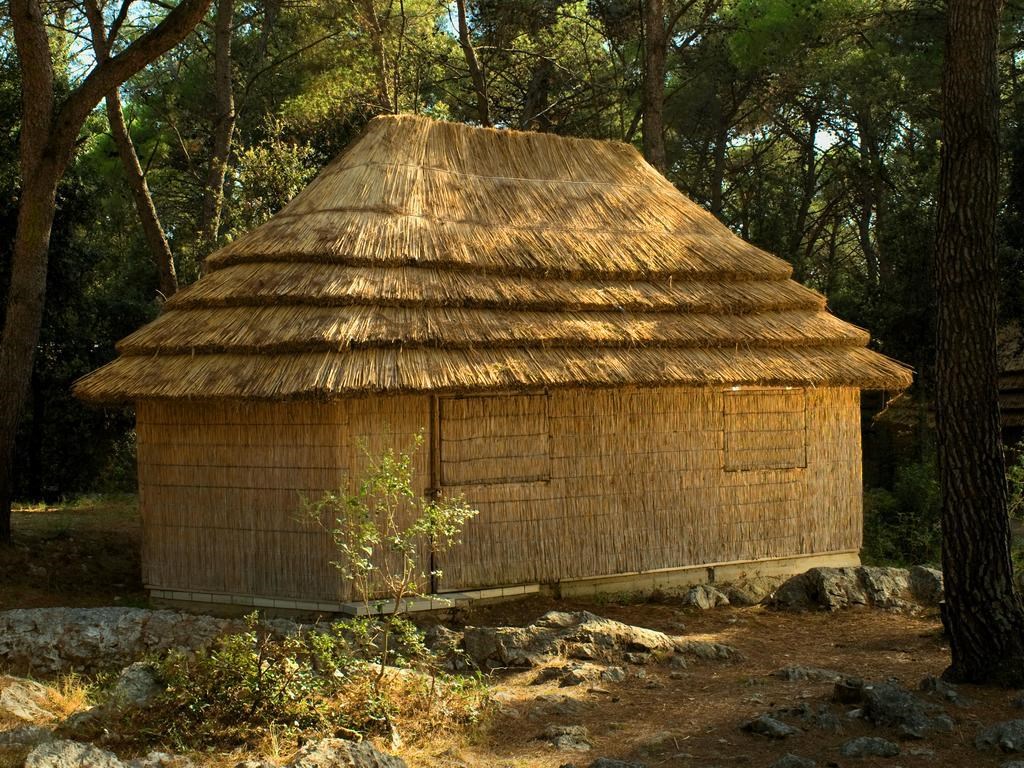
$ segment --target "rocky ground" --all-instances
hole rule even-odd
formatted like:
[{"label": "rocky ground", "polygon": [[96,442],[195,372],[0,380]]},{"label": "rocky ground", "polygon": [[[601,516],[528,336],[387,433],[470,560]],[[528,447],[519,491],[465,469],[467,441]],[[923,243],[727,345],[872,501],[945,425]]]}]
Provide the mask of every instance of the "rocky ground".
[{"label": "rocky ground", "polygon": [[[195,648],[240,625],[219,619],[122,606],[139,602],[131,562],[113,562],[119,549],[110,541],[101,562],[89,550],[90,535],[102,538],[102,519],[93,531],[39,523],[35,542],[22,539],[5,565],[13,587],[0,590],[0,608],[24,604],[32,609],[0,611],[0,735],[0,768],[190,768],[194,766],[262,768],[327,768],[331,766],[528,767],[624,768],[646,766],[791,768],[876,766],[1024,768],[1024,702],[1021,692],[948,685],[937,678],[949,659],[935,605],[941,594],[941,577],[927,569],[817,569],[789,581],[756,579],[737,584],[702,586],[676,594],[581,601],[536,597],[423,620],[430,643],[457,674],[484,675],[490,699],[478,724],[374,745],[329,739],[298,745],[266,737],[262,752],[171,754],[158,736],[144,750],[126,751],[115,736],[125,714],[150,704],[162,691],[151,667],[136,660],[177,647]],[[91,719],[102,723],[101,736],[89,744],[68,740],[73,724]],[[107,694],[97,709],[84,684],[101,681]],[[118,515],[114,538],[135,536],[129,520]],[[61,555],[58,562],[29,569],[40,552]],[[275,633],[300,631],[292,622],[274,622]]]}]

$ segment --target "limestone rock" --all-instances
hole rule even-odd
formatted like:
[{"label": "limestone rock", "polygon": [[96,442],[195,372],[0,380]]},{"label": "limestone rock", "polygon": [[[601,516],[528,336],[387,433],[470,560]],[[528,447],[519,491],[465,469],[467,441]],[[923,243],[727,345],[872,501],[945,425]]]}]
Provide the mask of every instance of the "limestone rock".
[{"label": "limestone rock", "polygon": [[911,599],[908,570],[899,568],[862,567],[858,571],[871,604],[877,607],[886,608],[907,609],[911,604]]},{"label": "limestone rock", "polygon": [[127,764],[127,768],[196,768],[196,764],[189,758],[181,755],[176,755],[154,751],[143,757],[131,760]]},{"label": "limestone rock", "polygon": [[1024,751],[1024,720],[1017,719],[1002,722],[981,730],[976,736],[975,745],[979,750],[998,749],[1004,752],[1019,752]]},{"label": "limestone rock", "polygon": [[881,608],[904,610],[912,608],[915,604],[936,605],[942,598],[942,574],[934,569],[918,566],[911,569],[863,566],[839,568],[815,568],[791,578],[782,584],[767,602],[772,607],[790,610],[806,610],[820,608],[835,610],[856,606],[873,606]]},{"label": "limestone rock", "polygon": [[788,753],[778,760],[771,764],[770,768],[816,768],[816,761],[789,753]]},{"label": "limestone rock", "polygon": [[799,730],[766,714],[762,715],[752,720],[745,722],[740,726],[741,730],[775,739],[783,739],[799,733]]},{"label": "limestone rock", "polygon": [[715,587],[709,584],[701,584],[690,588],[682,599],[682,605],[707,610],[722,605],[729,605],[729,599],[725,594]]},{"label": "limestone rock", "polygon": [[867,605],[868,598],[861,582],[856,568],[814,568],[802,574],[792,577],[778,588],[771,599],[771,606],[792,610],[804,610],[821,607],[831,610],[848,607],[852,605]]},{"label": "limestone rock", "polygon": [[751,606],[759,604],[771,596],[784,580],[780,577],[754,576],[729,584],[724,590],[731,604],[739,606]]},{"label": "limestone rock", "polygon": [[794,682],[796,681],[805,682],[828,682],[833,683],[838,682],[844,678],[843,674],[834,670],[814,667],[793,666],[789,666],[778,670],[774,674],[774,676],[783,680]]},{"label": "limestone rock", "polygon": [[899,755],[900,749],[898,745],[885,739],[878,737],[862,736],[844,742],[840,747],[840,754],[845,757],[893,757]]},{"label": "limestone rock", "polygon": [[935,714],[939,710],[936,706],[922,701],[908,691],[893,683],[864,686],[863,717],[876,725],[897,728],[902,737],[922,739],[934,732],[948,733],[953,730],[953,722],[945,714]]},{"label": "limestone rock", "polygon": [[942,572],[936,569],[923,566],[914,566],[909,569],[909,588],[915,600],[923,605],[936,606],[941,602],[944,596],[944,582]]},{"label": "limestone rock", "polygon": [[165,687],[159,679],[156,668],[151,664],[144,662],[135,662],[122,670],[110,691],[110,704],[115,706],[128,707],[145,707],[164,691]]},{"label": "limestone rock", "polygon": [[467,627],[463,634],[462,648],[469,659],[482,669],[542,666],[561,656],[576,660],[612,662],[632,659],[632,664],[654,658],[666,658],[676,653],[689,653],[714,658],[727,658],[735,653],[734,649],[718,644],[688,641],[646,628],[629,625],[601,617],[585,611],[575,612],[550,611],[527,627]]},{"label": "limestone rock", "polygon": [[528,715],[529,719],[540,719],[552,716],[570,716],[580,714],[586,707],[581,701],[565,695],[551,694],[536,697]]},{"label": "limestone rock", "polygon": [[12,718],[28,722],[47,722],[54,719],[54,715],[45,708],[48,696],[48,689],[40,683],[26,679],[7,676],[1,676],[0,681],[0,712]]},{"label": "limestone rock", "polygon": [[125,764],[112,753],[92,745],[68,740],[55,740],[41,744],[31,751],[25,760],[24,768],[126,768]]},{"label": "limestone rock", "polygon": [[589,730],[583,725],[549,725],[544,731],[540,738],[550,743],[560,750],[567,751],[589,751],[592,747],[589,737]]},{"label": "limestone rock", "polygon": [[36,725],[25,725],[0,732],[0,746],[35,746],[54,739],[52,731],[48,728]]},{"label": "limestone rock", "polygon": [[334,738],[328,738],[307,744],[299,752],[288,764],[286,768],[406,768],[406,764],[402,759],[382,753],[369,742],[356,742]]}]

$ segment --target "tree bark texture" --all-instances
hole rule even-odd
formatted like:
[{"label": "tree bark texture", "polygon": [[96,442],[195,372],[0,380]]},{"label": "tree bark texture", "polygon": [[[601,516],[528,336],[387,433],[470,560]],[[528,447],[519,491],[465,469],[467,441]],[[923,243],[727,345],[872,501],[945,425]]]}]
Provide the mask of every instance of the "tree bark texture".
[{"label": "tree bark texture", "polygon": [[466,0],[456,0],[458,24],[459,41],[465,58],[477,103],[477,118],[482,126],[488,126],[492,125],[489,110],[489,100],[485,75],[483,69],[471,40],[467,17]]},{"label": "tree bark texture", "polygon": [[39,0],[11,0],[9,6],[21,73],[22,121],[19,137],[19,159],[21,182],[16,229],[10,268],[10,280],[0,346],[0,539],[9,540],[16,432],[26,400],[44,308],[49,242],[54,215],[57,186],[74,152],[75,142],[87,117],[103,97],[135,73],[185,38],[203,16],[211,0],[182,0],[157,26],[139,37],[117,55],[97,64],[60,105],[54,101],[54,73],[43,11]]},{"label": "tree bark texture", "polygon": [[642,135],[643,153],[646,160],[661,172],[665,172],[667,167],[664,137],[664,98],[668,31],[666,25],[664,0],[644,0],[643,12],[644,32],[644,57],[645,61],[643,93],[643,131]]},{"label": "tree bark texture", "polygon": [[953,660],[945,675],[954,680],[1024,686],[1024,608],[1013,586],[1008,513],[997,395],[997,367],[995,342],[997,282],[995,229],[998,197],[998,101],[996,57],[1000,9],[999,0],[949,0],[942,96],[943,145],[940,171],[935,275],[937,296],[937,416],[939,469],[942,494],[943,561],[947,623]]},{"label": "tree bark texture", "polygon": [[215,119],[213,130],[213,145],[204,190],[200,224],[200,248],[203,261],[216,246],[220,233],[224,196],[224,186],[236,117],[232,77],[232,28],[234,0],[217,0],[214,34],[214,97]]},{"label": "tree bark texture", "polygon": [[[116,88],[106,95],[105,104],[112,136],[119,155],[141,224],[149,252],[158,272],[160,292],[165,299],[176,293],[178,287],[173,255],[158,216],[141,164],[139,160],[125,120],[119,90]],[[102,12],[94,0],[87,0],[85,7],[90,26],[97,61],[105,61],[110,53]]]},{"label": "tree bark texture", "polygon": [[178,289],[177,276],[172,251],[161,224],[141,165],[127,127],[118,91],[114,90],[106,98],[106,110],[112,133],[133,198],[150,254],[158,271],[160,292],[165,300],[174,295]]}]

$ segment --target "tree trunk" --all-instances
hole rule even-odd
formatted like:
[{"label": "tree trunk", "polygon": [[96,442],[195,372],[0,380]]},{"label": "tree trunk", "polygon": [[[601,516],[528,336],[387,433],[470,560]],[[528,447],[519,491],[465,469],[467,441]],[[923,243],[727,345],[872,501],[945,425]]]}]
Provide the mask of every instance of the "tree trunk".
[{"label": "tree trunk", "polygon": [[[161,225],[140,163],[125,120],[118,88],[114,88],[106,96],[105,100],[107,113],[112,135],[129,185],[151,257],[158,271],[160,292],[166,300],[177,291],[177,281],[172,252]],[[104,62],[110,56],[110,47],[101,10],[94,0],[90,0],[85,5],[97,61]]]},{"label": "tree trunk", "polygon": [[942,154],[940,170],[935,274],[937,297],[937,417],[939,472],[942,495],[943,560],[947,624],[953,661],[945,675],[952,680],[1024,686],[1024,607],[1013,587],[1008,513],[997,398],[997,368],[995,343],[997,282],[995,230],[998,195],[998,94],[996,60],[1000,7],[998,0],[950,0],[947,6],[947,25],[942,97]]},{"label": "tree trunk", "polygon": [[397,111],[392,102],[388,81],[388,66],[386,52],[384,46],[384,30],[374,4],[375,0],[361,0],[361,12],[367,25],[373,57],[374,73],[376,84],[376,107],[384,113],[393,113]]},{"label": "tree trunk", "polygon": [[551,126],[551,121],[545,113],[548,106],[549,94],[554,67],[550,58],[542,57],[537,60],[525,95],[523,107],[519,122],[520,130],[538,130],[542,132],[550,130]]},{"label": "tree trunk", "polygon": [[171,297],[178,289],[177,277],[172,252],[161,224],[142,168],[126,124],[119,95],[116,90],[106,96],[106,109],[112,133],[127,179],[151,257],[158,271],[160,292],[165,299]]},{"label": "tree trunk", "polygon": [[644,0],[644,52],[645,62],[643,96],[643,151],[645,159],[663,174],[667,169],[663,122],[667,35],[665,17],[664,0]]},{"label": "tree trunk", "polygon": [[456,0],[458,23],[459,42],[464,54],[476,98],[477,110],[477,118],[482,126],[491,126],[491,121],[489,111],[489,100],[485,75],[470,37],[466,7],[466,0]]},{"label": "tree trunk", "polygon": [[232,27],[234,0],[218,0],[214,33],[214,101],[216,113],[213,135],[213,147],[205,184],[200,226],[200,237],[201,257],[203,261],[215,247],[220,234],[221,219],[224,197],[224,186],[232,138],[236,120],[232,78]]},{"label": "tree trunk", "polygon": [[3,463],[0,474],[0,541],[8,541],[10,537],[10,509],[13,498],[13,470],[16,434],[31,378],[35,349],[41,326],[45,294],[49,239],[55,210],[57,176],[51,162],[36,164],[40,174],[23,179],[9,284],[5,319],[0,349],[0,459]]},{"label": "tree trunk", "polygon": [[15,237],[10,265],[10,279],[0,346],[0,540],[9,541],[16,432],[27,395],[44,307],[50,235],[54,216],[57,186],[74,151],[76,139],[87,117],[104,96],[183,39],[203,17],[210,0],[183,0],[153,29],[138,37],[115,57],[99,62],[57,108],[54,102],[54,73],[45,19],[39,0],[11,0],[9,7],[20,66],[23,111],[19,139],[21,184]]}]

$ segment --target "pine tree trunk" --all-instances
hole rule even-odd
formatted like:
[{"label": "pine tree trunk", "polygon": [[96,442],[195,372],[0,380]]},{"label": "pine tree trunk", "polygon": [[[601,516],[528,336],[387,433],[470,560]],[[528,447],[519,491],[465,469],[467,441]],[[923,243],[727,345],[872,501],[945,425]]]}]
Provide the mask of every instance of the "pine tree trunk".
[{"label": "pine tree trunk", "polygon": [[234,0],[218,0],[214,33],[214,98],[216,113],[213,135],[213,147],[207,174],[200,222],[201,256],[204,261],[215,246],[219,237],[224,196],[224,187],[232,138],[236,120],[232,78],[232,57],[231,46]]},{"label": "pine tree trunk", "polygon": [[667,39],[664,0],[644,0],[644,49],[645,63],[643,97],[643,151],[645,159],[662,173],[666,171],[666,153],[664,141],[664,125],[663,121]]},{"label": "pine tree trunk", "polygon": [[998,195],[998,100],[996,58],[1000,8],[998,0],[950,0],[947,7],[947,27],[942,99],[943,144],[940,176],[935,274],[937,297],[937,416],[939,469],[942,494],[943,559],[947,623],[953,660],[945,675],[954,680],[1024,686],[1024,608],[1013,587],[1008,514],[997,395],[997,367],[995,346],[997,281],[995,230]]},{"label": "pine tree trunk", "polygon": [[149,250],[159,275],[159,289],[164,298],[170,298],[178,289],[177,277],[172,252],[161,224],[143,171],[125,121],[119,94],[116,90],[106,96],[106,109],[112,133],[126,176]]},{"label": "pine tree trunk", "polygon": [[456,0],[458,23],[458,31],[460,44],[468,67],[477,105],[477,116],[482,126],[490,126],[489,100],[485,76],[475,49],[470,38],[465,0]]}]

